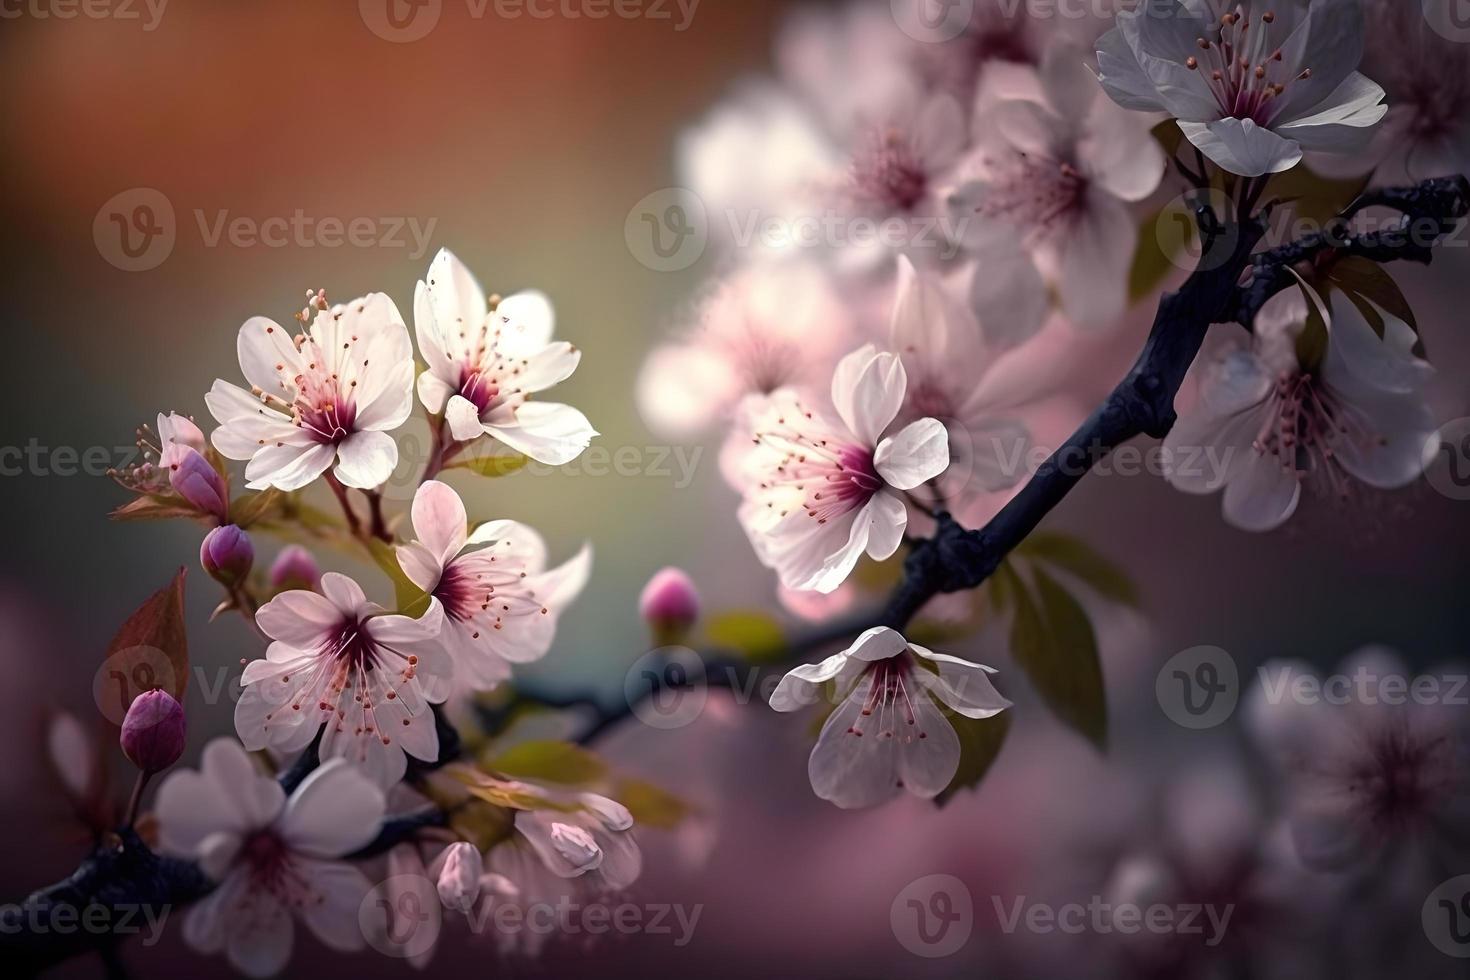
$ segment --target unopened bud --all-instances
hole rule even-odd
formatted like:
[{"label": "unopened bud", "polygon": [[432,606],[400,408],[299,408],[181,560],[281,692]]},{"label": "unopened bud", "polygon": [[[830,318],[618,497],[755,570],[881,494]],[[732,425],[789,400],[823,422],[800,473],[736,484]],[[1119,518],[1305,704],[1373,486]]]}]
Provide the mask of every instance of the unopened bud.
[{"label": "unopened bud", "polygon": [[461,841],[450,846],[444,856],[443,864],[437,880],[437,889],[442,903],[446,908],[457,911],[468,911],[479,897],[484,862],[479,851],[473,844]]},{"label": "unopened bud", "polygon": [[162,771],[178,760],[184,750],[186,729],[184,709],[175,698],[160,688],[139,694],[130,704],[121,727],[120,738],[121,748],[128,759],[144,773],[152,774]]},{"label": "unopened bud", "polygon": [[273,593],[297,590],[315,590],[319,584],[321,573],[319,566],[310,552],[300,545],[289,545],[280,552],[270,567],[269,578],[270,586]]},{"label": "unopened bud", "polygon": [[245,532],[235,525],[224,525],[213,529],[207,534],[201,546],[200,561],[207,573],[222,584],[231,587],[243,581],[251,570],[254,558],[253,545]]},{"label": "unopened bud", "polygon": [[649,581],[641,593],[639,606],[642,617],[650,625],[658,642],[663,645],[677,643],[684,637],[699,616],[699,596],[694,584],[687,574],[678,568],[668,567],[657,572]]},{"label": "unopened bud", "polygon": [[169,481],[174,490],[194,507],[223,521],[228,518],[228,492],[223,478],[200,452],[186,448],[169,469]]}]

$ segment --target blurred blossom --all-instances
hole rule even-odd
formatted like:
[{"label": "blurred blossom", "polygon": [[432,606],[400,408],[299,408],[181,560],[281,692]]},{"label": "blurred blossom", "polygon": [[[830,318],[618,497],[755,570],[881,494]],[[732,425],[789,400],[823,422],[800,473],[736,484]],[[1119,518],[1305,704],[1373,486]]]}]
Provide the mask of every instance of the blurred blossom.
[{"label": "blurred blossom", "polygon": [[639,602],[640,615],[650,626],[660,646],[679,642],[698,618],[700,609],[699,593],[689,575],[679,568],[667,567],[656,572],[641,592]]},{"label": "blurred blossom", "polygon": [[141,464],[119,471],[109,471],[109,475],[126,488],[139,493],[165,493],[170,489],[172,473],[187,452],[203,453],[207,447],[205,436],[192,419],[173,413],[158,413],[156,434],[145,424],[139,428],[136,444],[144,460]]},{"label": "blurred blossom", "polygon": [[1224,488],[1223,510],[1226,521],[1246,531],[1268,531],[1281,525],[1297,510],[1303,485],[1342,501],[1353,495],[1353,480],[1380,489],[1400,488],[1418,479],[1437,442],[1437,426],[1422,392],[1433,370],[1413,352],[1418,337],[1409,325],[1386,311],[1378,311],[1386,325],[1381,340],[1353,302],[1335,296],[1328,329],[1320,326],[1325,353],[1312,353],[1303,293],[1291,289],[1275,297],[1257,318],[1251,348],[1235,350],[1202,369],[1199,406],[1182,416],[1164,442],[1167,477],[1174,486],[1191,493],[1210,493]]},{"label": "blurred blossom", "polygon": [[[278,781],[257,771],[249,756],[231,739],[217,739],[204,748],[201,769],[175,772],[161,786],[156,803],[160,848],[167,853],[196,860],[217,887],[188,910],[183,931],[186,943],[203,954],[225,953],[234,968],[251,977],[267,977],[284,969],[293,947],[293,917],[300,919],[322,943],[337,951],[359,950],[366,944],[358,918],[371,885],[355,866],[336,860],[361,848],[377,836],[384,814],[384,793],[344,760],[328,760],[302,782],[288,800]],[[381,911],[370,906],[364,915]]]},{"label": "blurred blossom", "polygon": [[383,293],[376,293],[332,308],[320,300],[309,328],[293,337],[282,327],[266,317],[253,317],[240,328],[237,345],[241,370],[250,390],[217,379],[205,402],[220,425],[211,436],[214,447],[228,459],[247,460],[246,475],[249,489],[299,490],[319,477],[336,462],[335,477],[348,486],[371,489],[388,480],[398,462],[398,445],[388,433],[402,425],[412,411],[413,353],[407,331],[395,303]]},{"label": "blurred blossom", "polygon": [[464,505],[456,490],[439,481],[427,481],[416,491],[410,514],[417,541],[396,548],[397,559],[405,575],[444,609],[443,626],[431,643],[443,648],[455,666],[454,687],[478,691],[490,690],[510,676],[512,665],[537,661],[551,648],[560,614],[585,587],[591,568],[590,544],[561,566],[547,570],[547,549],[540,535],[528,526],[509,520],[489,521],[470,530]]},{"label": "blurred blossom", "polygon": [[859,590],[855,583],[847,581],[836,589],[826,593],[809,590],[794,589],[778,584],[777,597],[782,607],[792,614],[809,622],[818,622],[839,616],[855,608],[860,597]]},{"label": "blurred blossom", "polygon": [[644,365],[637,385],[638,405],[645,422],[659,435],[672,439],[693,438],[715,422],[727,422],[744,395],[770,393],[782,387],[815,385],[825,381],[840,354],[851,347],[851,317],[823,272],[810,262],[795,261],[777,266],[759,265],[736,270],[699,303],[690,328],[677,340],[654,350]]},{"label": "blurred blossom", "polygon": [[56,774],[69,794],[76,800],[84,800],[95,786],[101,775],[100,768],[92,737],[73,714],[58,711],[50,720],[47,727],[47,747],[50,761]]},{"label": "blurred blossom", "polygon": [[1262,667],[1260,685],[1252,691],[1245,709],[1248,728],[1281,775],[1295,847],[1306,865],[1326,871],[1379,868],[1393,872],[1438,877],[1453,855],[1464,856],[1468,845],[1463,829],[1470,824],[1470,719],[1454,694],[1461,684],[1443,677],[1431,688],[1409,673],[1395,652],[1371,646],[1358,652],[1338,667],[1339,685],[1323,684],[1309,665],[1298,662],[1274,662]]},{"label": "blurred blossom", "polygon": [[150,775],[171,767],[183,753],[186,742],[186,726],[184,709],[174,697],[162,690],[153,690],[140,693],[129,706],[120,729],[119,741],[124,754],[142,772]]},{"label": "blurred blossom", "polygon": [[550,301],[541,292],[525,291],[492,304],[465,265],[447,249],[441,249],[415,291],[414,320],[420,352],[430,368],[418,377],[417,387],[420,400],[431,414],[442,414],[454,439],[466,443],[486,434],[519,453],[549,465],[562,465],[578,457],[597,434],[581,411],[569,406],[531,398],[571,377],[580,363],[581,352],[571,344],[552,340],[555,320]]},{"label": "blurred blossom", "polygon": [[483,861],[479,850],[472,844],[460,840],[447,848],[439,861],[440,867],[437,876],[437,893],[445,908],[457,911],[467,911],[474,906],[480,891],[480,879],[483,872]]},{"label": "blurred blossom", "polygon": [[248,535],[236,525],[230,524],[212,529],[205,537],[201,545],[200,560],[203,567],[210,576],[228,588],[232,588],[244,582],[251,570],[254,560],[253,545]]},{"label": "blurred blossom", "polygon": [[320,568],[312,554],[302,546],[293,544],[284,547],[270,566],[269,579],[272,592],[290,591],[295,589],[314,590],[318,587],[321,573]]},{"label": "blurred blossom", "polygon": [[1127,205],[1150,196],[1161,182],[1166,164],[1162,151],[1150,135],[1147,117],[1115,106],[1103,98],[1078,49],[1052,47],[1039,71],[1035,98],[1001,98],[985,111],[978,126],[986,136],[961,169],[964,178],[950,197],[950,207],[978,261],[972,295],[982,324],[1005,324],[1006,336],[1023,340],[1041,327],[1047,289],[1058,291],[1065,314],[1078,326],[1109,327],[1125,309],[1129,271],[1136,247],[1138,222]]},{"label": "blurred blossom", "polygon": [[796,391],[786,389],[749,406],[749,414],[740,427],[755,444],[742,461],[738,484],[744,498],[738,516],[761,562],[777,571],[784,586],[829,592],[840,586],[864,552],[877,561],[891,557],[899,546],[908,519],[904,493],[941,474],[948,464],[947,434],[942,423],[932,418],[920,419],[887,436],[903,404],[907,382],[902,363],[895,354],[878,352],[870,343],[840,360],[832,381],[831,398],[837,417]]},{"label": "blurred blossom", "polygon": [[1099,79],[1110,97],[1125,109],[1170,114],[1190,142],[1225,171],[1250,177],[1285,171],[1299,163],[1305,150],[1354,155],[1368,149],[1374,128],[1387,112],[1383,88],[1357,71],[1365,46],[1362,0],[1313,0],[1309,3],[1224,2],[1213,0],[1211,7],[1179,0],[1147,0],[1136,10],[1118,14],[1118,26],[1098,41]]},{"label": "blurred blossom", "polygon": [[863,808],[888,801],[905,791],[924,799],[935,797],[952,782],[961,758],[961,743],[940,704],[969,719],[990,718],[1011,705],[988,681],[993,669],[908,643],[897,631],[882,626],[865,631],[850,647],[816,664],[799,666],[785,675],[770,698],[771,708],[788,712],[815,705],[829,681],[845,697],[824,723],[809,760],[808,772],[815,794],[845,809]]}]

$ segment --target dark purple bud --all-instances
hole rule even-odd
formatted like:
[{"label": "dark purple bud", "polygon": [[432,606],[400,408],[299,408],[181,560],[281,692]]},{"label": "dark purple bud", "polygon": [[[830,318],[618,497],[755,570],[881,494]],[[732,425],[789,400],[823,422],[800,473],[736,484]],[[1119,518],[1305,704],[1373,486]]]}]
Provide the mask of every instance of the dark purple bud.
[{"label": "dark purple bud", "polygon": [[174,490],[194,507],[223,521],[228,518],[228,492],[223,478],[202,454],[192,449],[185,449],[178,457],[178,462],[169,469],[169,481]]},{"label": "dark purple bud", "polygon": [[205,571],[222,584],[232,587],[243,581],[252,568],[254,559],[253,545],[245,532],[235,525],[224,525],[213,529],[207,534],[201,546],[200,559]]},{"label": "dark purple bud", "polygon": [[658,642],[665,644],[679,642],[699,616],[699,595],[692,581],[684,571],[673,567],[667,567],[657,572],[649,581],[641,593],[639,606],[641,615],[651,627]]},{"label": "dark purple bud", "polygon": [[184,710],[175,698],[160,688],[139,694],[129,707],[121,727],[120,744],[127,758],[144,773],[152,774],[166,769],[179,759],[185,747],[186,724]]},{"label": "dark purple bud", "polygon": [[271,591],[275,593],[296,590],[315,590],[320,582],[320,568],[311,553],[301,545],[289,545],[280,552],[272,564],[269,573]]}]

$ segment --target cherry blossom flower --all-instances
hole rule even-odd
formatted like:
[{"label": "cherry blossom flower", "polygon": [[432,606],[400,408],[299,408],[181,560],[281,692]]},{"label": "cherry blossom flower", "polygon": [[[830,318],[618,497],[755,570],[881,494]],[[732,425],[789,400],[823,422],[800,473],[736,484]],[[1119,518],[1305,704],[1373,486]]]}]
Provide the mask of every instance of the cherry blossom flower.
[{"label": "cherry blossom flower", "polygon": [[553,640],[559,614],[584,588],[591,568],[591,548],[585,545],[578,555],[559,567],[548,570],[545,544],[535,530],[514,521],[490,521],[469,532],[464,504],[451,486],[430,480],[417,490],[410,512],[417,541],[397,548],[397,558],[405,574],[443,609],[443,626],[431,644],[447,651],[456,666],[456,687],[484,691],[509,678],[512,664],[526,664],[545,656]]},{"label": "cherry blossom flower", "polygon": [[1251,349],[1236,349],[1203,370],[1198,408],[1182,417],[1165,441],[1166,478],[1177,488],[1193,493],[1211,493],[1224,488],[1223,510],[1226,521],[1244,530],[1265,531],[1279,527],[1297,510],[1303,485],[1338,498],[1351,497],[1354,480],[1378,489],[1402,488],[1419,477],[1437,445],[1436,424],[1422,391],[1433,370],[1412,352],[1417,339],[1408,324],[1381,309],[1385,335],[1381,341],[1355,304],[1339,296],[1334,302],[1325,355],[1304,361],[1298,346],[1306,315],[1301,292],[1291,291],[1274,297],[1257,319]]},{"label": "cherry blossom flower", "polygon": [[465,443],[487,434],[517,452],[552,466],[575,460],[597,434],[581,411],[566,405],[532,400],[532,396],[565,381],[577,369],[582,353],[567,342],[553,342],[554,316],[550,302],[543,294],[529,290],[495,302],[494,307],[463,263],[445,248],[433,258],[426,281],[419,281],[415,294],[415,332],[429,370],[418,377],[418,396],[429,413],[443,413],[454,439]]},{"label": "cherry blossom flower", "polygon": [[979,258],[971,300],[982,323],[1007,323],[1006,332],[1022,340],[1043,326],[1050,292],[1058,293],[1067,318],[1080,327],[1109,327],[1126,307],[1128,274],[1136,248],[1138,223],[1128,205],[1146,198],[1159,187],[1166,166],[1162,151],[1150,136],[1147,118],[1104,101],[1078,50],[1055,45],[1047,54],[1029,98],[1023,86],[1013,86],[985,110],[977,127],[987,135],[959,170],[964,176],[948,200],[966,244]]},{"label": "cherry blossom flower", "polygon": [[850,346],[851,319],[825,273],[812,263],[796,261],[785,263],[762,263],[736,271],[699,305],[694,328],[678,341],[655,349],[644,364],[637,390],[640,413],[649,426],[666,438],[681,439],[697,435],[713,423],[726,421],[747,394],[768,394],[784,386],[805,386],[826,377],[840,354]]},{"label": "cherry blossom flower", "polygon": [[144,462],[121,470],[110,470],[109,475],[124,488],[140,494],[168,494],[171,490],[171,476],[191,450],[201,454],[206,451],[207,441],[203,433],[192,419],[173,413],[158,413],[155,433],[145,424],[138,429],[136,444]]},{"label": "cherry blossom flower", "polygon": [[884,803],[905,790],[921,798],[933,798],[951,783],[960,762],[960,741],[940,704],[969,719],[990,718],[1011,705],[988,680],[992,669],[910,643],[898,632],[885,626],[866,630],[849,648],[818,663],[797,667],[781,679],[769,702],[776,711],[792,711],[816,703],[829,681],[844,698],[825,723],[809,759],[808,772],[815,794],[846,810]]},{"label": "cherry blossom flower", "polygon": [[1250,177],[1285,171],[1299,163],[1304,151],[1352,154],[1363,152],[1373,137],[1373,128],[1386,114],[1383,88],[1357,71],[1364,52],[1364,19],[1360,0],[1312,0],[1308,3],[1258,0],[1218,4],[1218,11],[1201,0],[1150,0],[1137,10],[1118,13],[1117,27],[1098,41],[1099,80],[1109,95],[1122,107],[1145,112],[1164,112],[1175,118],[1187,139],[1225,171]]},{"label": "cherry blossom flower", "polygon": [[885,560],[897,550],[909,517],[902,493],[942,474],[950,461],[945,426],[934,418],[919,419],[890,436],[884,436],[902,407],[908,382],[899,356],[865,345],[839,361],[830,389],[837,419],[794,390],[784,389],[752,408],[747,423],[755,447],[740,461],[743,496],[738,516],[761,561],[777,572],[786,587],[831,592],[841,584],[864,552],[876,560]]},{"label": "cherry blossom flower", "polygon": [[227,458],[248,461],[246,475],[249,489],[297,490],[321,476],[336,460],[335,476],[345,485],[369,490],[387,481],[398,461],[398,448],[388,433],[405,423],[412,409],[413,353],[407,330],[392,299],[377,292],[347,304],[329,307],[319,299],[310,328],[294,337],[268,317],[253,317],[240,328],[237,345],[240,365],[250,390],[217,379],[205,402],[220,425],[211,436],[214,447]]},{"label": "cherry blossom flower", "polygon": [[358,916],[372,885],[356,868],[336,860],[370,843],[379,831],[385,808],[383,792],[343,760],[327,760],[287,798],[278,781],[260,773],[244,750],[230,739],[217,739],[204,748],[201,769],[173,772],[159,789],[156,808],[161,850],[196,860],[217,886],[189,910],[183,932],[186,943],[203,953],[224,952],[233,967],[252,977],[267,977],[283,969],[293,949],[293,918],[299,918],[318,939],[336,951],[363,949],[365,940]]},{"label": "cherry blossom flower", "polygon": [[304,748],[325,724],[319,750],[322,758],[347,757],[385,788],[399,781],[407,767],[405,753],[426,761],[436,760],[440,744],[429,704],[442,702],[448,694],[454,666],[447,651],[434,641],[444,620],[444,607],[434,598],[420,619],[392,614],[368,600],[356,582],[338,572],[323,574],[319,593],[299,590],[282,593],[258,610],[256,622],[272,640],[265,658],[247,664],[240,680],[245,689],[235,709],[237,735],[251,752],[269,747],[288,752]]},{"label": "cherry blossom flower", "polygon": [[1367,866],[1390,848],[1401,870],[1437,875],[1443,859],[1464,849],[1462,830],[1470,818],[1470,733],[1463,707],[1453,704],[1457,683],[1432,674],[1416,678],[1393,651],[1369,646],[1350,657],[1329,681],[1302,685],[1302,680],[1319,681],[1313,668],[1301,662],[1273,662],[1261,668],[1261,682],[1248,696],[1245,716],[1248,729],[1284,778],[1292,837],[1302,861],[1316,870],[1335,871]]}]

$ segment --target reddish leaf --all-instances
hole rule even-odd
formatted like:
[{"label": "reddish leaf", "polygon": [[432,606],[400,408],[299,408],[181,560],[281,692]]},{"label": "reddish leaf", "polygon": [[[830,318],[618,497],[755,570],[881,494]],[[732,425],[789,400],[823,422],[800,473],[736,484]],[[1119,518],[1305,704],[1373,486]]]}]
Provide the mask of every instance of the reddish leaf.
[{"label": "reddish leaf", "polygon": [[103,670],[99,674],[95,693],[105,716],[117,725],[134,697],[145,691],[160,688],[167,691],[182,703],[188,680],[188,658],[184,606],[185,569],[181,567],[169,584],[148,598],[119,629],[109,646]]}]

